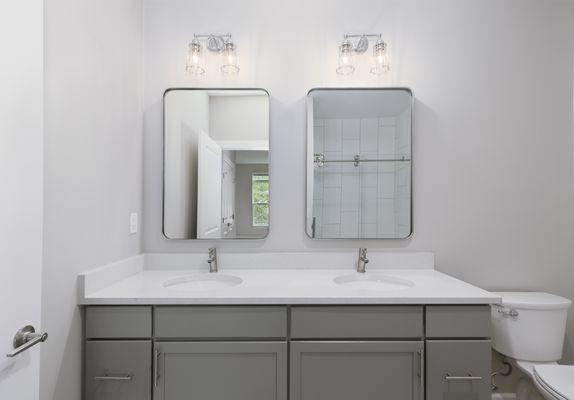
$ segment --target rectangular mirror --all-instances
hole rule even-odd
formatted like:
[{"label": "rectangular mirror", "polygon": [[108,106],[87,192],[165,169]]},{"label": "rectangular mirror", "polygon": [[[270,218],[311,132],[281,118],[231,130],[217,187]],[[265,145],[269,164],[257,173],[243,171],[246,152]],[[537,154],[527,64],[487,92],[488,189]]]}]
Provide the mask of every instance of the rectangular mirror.
[{"label": "rectangular mirror", "polygon": [[269,228],[269,95],[264,89],[168,89],[164,95],[164,182],[163,205],[163,234],[170,239],[259,239],[267,236]]},{"label": "rectangular mirror", "polygon": [[410,237],[412,230],[411,194],[413,97],[411,90],[404,88],[367,88],[363,89],[312,89],[307,96],[307,210],[306,232],[312,239],[397,239]]}]

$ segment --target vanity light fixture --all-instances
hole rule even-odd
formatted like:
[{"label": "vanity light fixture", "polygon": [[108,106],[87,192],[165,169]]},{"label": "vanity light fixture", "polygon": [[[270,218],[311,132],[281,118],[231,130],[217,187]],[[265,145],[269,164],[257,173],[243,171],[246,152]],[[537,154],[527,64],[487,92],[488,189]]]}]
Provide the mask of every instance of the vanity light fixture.
[{"label": "vanity light fixture", "polygon": [[339,48],[339,56],[338,65],[336,71],[338,75],[350,75],[354,73],[355,69],[354,58],[354,54],[363,54],[368,50],[370,40],[374,40],[372,66],[369,71],[375,75],[380,75],[388,72],[390,68],[387,43],[382,40],[382,34],[345,34],[342,42]]},{"label": "vanity light fixture", "polygon": [[231,34],[194,34],[194,39],[188,44],[188,53],[186,61],[186,72],[191,75],[200,75],[204,74],[206,70],[204,66],[202,54],[204,45],[210,53],[222,54],[222,64],[220,68],[221,72],[226,75],[233,75],[238,74],[240,69],[237,62],[236,46],[232,40]]},{"label": "vanity light fixture", "polygon": [[229,75],[237,74],[240,69],[237,64],[237,59],[235,47],[234,43],[230,41],[224,43],[223,56],[223,62],[220,68],[222,73]]},{"label": "vanity light fixture", "polygon": [[390,69],[387,47],[386,43],[382,39],[378,39],[375,44],[373,50],[373,64],[370,70],[371,74],[380,75],[384,73],[387,73]]},{"label": "vanity light fixture", "polygon": [[351,75],[355,71],[354,60],[353,54],[354,52],[352,45],[350,41],[346,39],[342,43],[339,47],[339,58],[338,62],[337,73],[341,75]]},{"label": "vanity light fixture", "polygon": [[205,69],[202,64],[202,49],[199,40],[195,39],[188,45],[188,53],[186,63],[186,73],[193,75],[201,75],[205,73]]}]

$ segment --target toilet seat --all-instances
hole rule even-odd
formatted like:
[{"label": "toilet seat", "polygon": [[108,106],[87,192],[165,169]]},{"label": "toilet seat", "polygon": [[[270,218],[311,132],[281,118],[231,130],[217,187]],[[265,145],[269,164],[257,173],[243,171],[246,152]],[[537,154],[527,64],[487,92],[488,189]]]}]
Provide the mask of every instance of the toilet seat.
[{"label": "toilet seat", "polygon": [[574,400],[574,366],[558,365],[535,365],[533,377],[536,385],[544,396],[548,399],[565,400]]},{"label": "toilet seat", "polygon": [[535,366],[549,365],[552,366],[558,366],[558,362],[537,362],[522,360],[512,360],[512,363],[522,372],[530,378],[534,379],[534,370]]}]

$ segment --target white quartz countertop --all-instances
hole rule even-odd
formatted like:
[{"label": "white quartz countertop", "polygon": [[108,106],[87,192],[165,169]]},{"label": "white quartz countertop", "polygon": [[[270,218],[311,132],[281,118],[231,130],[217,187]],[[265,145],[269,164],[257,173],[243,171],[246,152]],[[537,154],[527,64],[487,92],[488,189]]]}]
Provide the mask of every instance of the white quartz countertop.
[{"label": "white quartz countertop", "polygon": [[489,304],[499,302],[501,297],[432,269],[390,269],[367,271],[365,276],[372,274],[383,275],[392,279],[407,280],[412,286],[395,290],[380,290],[349,287],[335,283],[334,279],[341,276],[351,276],[358,273],[351,269],[327,269],[229,269],[221,268],[217,274],[236,276],[244,280],[239,285],[215,289],[181,290],[165,287],[164,282],[192,275],[210,274],[205,270],[145,270],[137,271],[113,281],[93,285],[93,290],[87,290],[86,284],[81,285],[79,304],[90,305],[213,305],[219,304],[240,305],[255,304],[259,305],[274,304]]}]

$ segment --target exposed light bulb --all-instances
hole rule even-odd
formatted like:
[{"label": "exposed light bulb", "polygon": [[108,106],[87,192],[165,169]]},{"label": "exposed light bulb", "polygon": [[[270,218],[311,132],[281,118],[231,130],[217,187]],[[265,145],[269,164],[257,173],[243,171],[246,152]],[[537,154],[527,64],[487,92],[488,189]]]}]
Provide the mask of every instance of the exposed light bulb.
[{"label": "exposed light bulb", "polygon": [[339,48],[339,57],[338,66],[336,70],[337,74],[342,75],[351,75],[355,70],[353,54],[353,49],[350,41],[346,39],[342,42]]},{"label": "exposed light bulb", "polygon": [[223,63],[220,68],[222,73],[228,75],[233,75],[238,74],[240,69],[237,63],[237,59],[236,50],[234,43],[230,41],[226,41],[224,45],[223,54]]},{"label": "exposed light bulb", "polygon": [[201,56],[202,50],[200,42],[195,38],[189,45],[188,50],[188,54],[186,62],[186,73],[193,75],[201,75],[205,73],[205,68],[201,65],[202,63]]},{"label": "exposed light bulb", "polygon": [[373,53],[373,64],[370,70],[371,74],[380,75],[386,73],[390,70],[390,64],[388,56],[388,52],[386,43],[382,39],[378,39],[374,46]]}]

